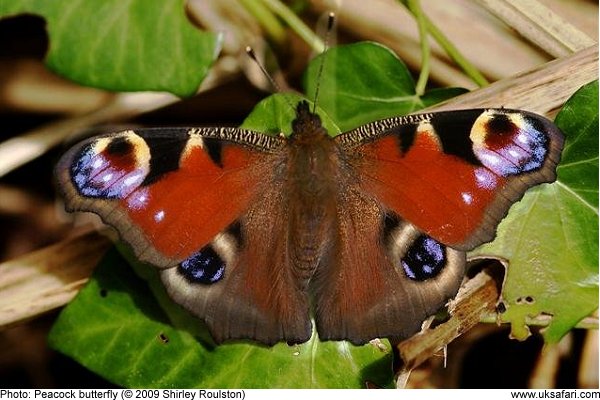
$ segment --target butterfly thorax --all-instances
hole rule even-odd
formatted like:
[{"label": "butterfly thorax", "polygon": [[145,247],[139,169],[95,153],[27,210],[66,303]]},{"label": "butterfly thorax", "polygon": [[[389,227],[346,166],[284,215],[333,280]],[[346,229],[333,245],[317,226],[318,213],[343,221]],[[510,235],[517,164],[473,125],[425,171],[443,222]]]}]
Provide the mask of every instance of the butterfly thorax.
[{"label": "butterfly thorax", "polygon": [[289,154],[290,178],[302,187],[298,188],[313,195],[323,190],[330,188],[331,180],[335,174],[338,157],[337,146],[322,125],[320,117],[310,111],[306,102],[302,102],[297,105],[296,118],[292,123],[293,131],[289,139]]}]

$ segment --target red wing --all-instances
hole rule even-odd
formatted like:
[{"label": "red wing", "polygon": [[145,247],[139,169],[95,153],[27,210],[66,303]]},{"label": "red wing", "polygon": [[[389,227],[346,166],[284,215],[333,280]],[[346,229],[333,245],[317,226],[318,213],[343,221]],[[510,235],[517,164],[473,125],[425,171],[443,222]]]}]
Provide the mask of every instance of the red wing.
[{"label": "red wing", "polygon": [[528,188],[540,183],[553,181],[563,142],[562,134],[554,125],[542,117],[526,112],[500,109],[496,110],[467,110],[418,115],[379,121],[339,136],[335,139],[350,152],[349,162],[357,171],[363,191],[370,193],[403,218],[417,226],[421,231],[447,245],[462,250],[468,250],[493,238],[497,225],[514,202],[521,198]]},{"label": "red wing", "polygon": [[130,243],[139,259],[161,267],[173,266],[203,247],[248,209],[250,203],[261,187],[261,182],[268,182],[272,174],[273,149],[280,145],[279,139],[237,129],[209,128],[201,130],[181,128],[177,129],[148,129],[124,132],[90,139],[74,147],[62,159],[55,170],[69,210],[90,211],[99,215],[104,221],[117,229],[124,240]]}]

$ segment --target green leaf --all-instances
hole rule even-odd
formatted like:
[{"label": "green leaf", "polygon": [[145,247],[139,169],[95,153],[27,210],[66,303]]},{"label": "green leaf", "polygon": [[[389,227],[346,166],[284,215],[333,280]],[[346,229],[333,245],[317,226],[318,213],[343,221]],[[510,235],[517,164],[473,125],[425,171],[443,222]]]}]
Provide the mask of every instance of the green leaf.
[{"label": "green leaf", "polygon": [[570,101],[566,103],[557,117],[555,123],[568,135],[561,162],[558,168],[559,181],[565,184],[577,196],[581,197],[581,203],[588,205],[597,211],[598,201],[598,109],[597,105],[598,97],[598,81],[584,87],[575,94]]},{"label": "green leaf", "polygon": [[168,91],[180,96],[194,95],[220,50],[220,38],[213,33],[201,31],[192,25],[185,15],[184,0],[167,1],[156,0],[0,0],[0,18],[25,13],[36,14],[46,19],[50,45],[46,60],[47,66],[57,73],[80,84],[118,91]]},{"label": "green leaf", "polygon": [[468,92],[465,88],[437,88],[429,91],[425,93],[421,97],[422,107],[424,108],[432,106]]},{"label": "green leaf", "polygon": [[509,261],[502,297],[507,309],[501,316],[503,322],[511,322],[513,336],[522,340],[529,335],[527,319],[546,314],[553,316],[549,326],[542,331],[546,342],[555,343],[580,321],[598,308],[598,81],[583,86],[565,105],[554,122],[565,132],[566,140],[562,160],[558,168],[558,181],[552,184],[545,184],[529,190],[523,199],[512,207],[507,218],[500,224],[496,240],[477,249],[472,255],[500,257]]},{"label": "green leaf", "polygon": [[[302,96],[290,93],[284,94],[276,94],[268,97],[257,104],[250,115],[246,118],[241,126],[242,128],[253,130],[271,135],[276,135],[283,132],[288,137],[292,132],[292,126],[291,124],[295,117],[295,111],[297,106],[300,101],[307,101],[312,108],[314,104],[307,100]],[[321,118],[321,122],[327,131],[331,136],[335,136],[341,132],[339,127],[332,121],[328,115],[320,109],[316,110]]]},{"label": "green leaf", "polygon": [[[437,89],[420,97],[416,94],[414,81],[404,63],[388,48],[374,42],[361,42],[332,48],[311,61],[305,76],[305,88],[308,98],[314,99],[318,86],[319,94],[317,103],[338,125],[344,132],[366,123],[385,118],[408,114],[465,92],[466,90],[457,88],[445,89]],[[322,76],[318,75],[324,59]]]},{"label": "green leaf", "polygon": [[[343,342],[320,342],[314,338],[305,344],[290,346],[282,343],[270,348],[251,343],[241,342],[216,346],[209,341],[199,322],[171,302],[163,312],[154,295],[164,302],[167,293],[152,293],[144,282],[134,274],[129,264],[114,250],[107,254],[88,284],[60,315],[51,332],[49,339],[51,346],[73,358],[93,371],[114,383],[125,387],[234,388],[361,388],[368,381],[385,386],[391,383],[391,350],[388,343],[385,351],[371,344],[359,347]],[[144,274],[150,275],[151,286],[158,288],[158,275],[148,268]]]}]

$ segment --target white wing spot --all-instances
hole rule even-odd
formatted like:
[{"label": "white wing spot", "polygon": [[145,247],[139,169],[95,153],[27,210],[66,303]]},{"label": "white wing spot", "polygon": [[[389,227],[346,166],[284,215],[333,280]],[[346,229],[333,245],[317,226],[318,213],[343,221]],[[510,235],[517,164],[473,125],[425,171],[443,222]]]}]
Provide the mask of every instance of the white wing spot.
[{"label": "white wing spot", "polygon": [[133,185],[137,185],[139,183],[142,173],[138,172],[138,173],[130,175],[126,178],[125,178],[123,182],[124,186],[129,187]]},{"label": "white wing spot", "polygon": [[518,143],[519,142],[523,144],[528,144],[529,140],[527,135],[523,133],[519,133],[517,136]]},{"label": "white wing spot", "polygon": [[102,157],[96,157],[96,158],[93,163],[92,166],[93,169],[97,169],[103,166],[104,165],[104,161]]},{"label": "white wing spot", "polygon": [[461,196],[465,204],[472,204],[473,200],[473,198],[471,194],[467,192],[463,192],[462,194],[461,192]]},{"label": "white wing spot", "polygon": [[155,212],[154,218],[155,222],[157,222],[158,223],[163,221],[165,216],[165,214],[164,210],[161,210],[156,213]]}]

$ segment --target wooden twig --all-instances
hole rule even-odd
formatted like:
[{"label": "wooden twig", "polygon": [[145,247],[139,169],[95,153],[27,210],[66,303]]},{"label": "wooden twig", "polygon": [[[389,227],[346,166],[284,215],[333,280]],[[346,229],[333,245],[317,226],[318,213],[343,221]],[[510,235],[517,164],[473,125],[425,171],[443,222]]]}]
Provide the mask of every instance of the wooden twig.
[{"label": "wooden twig", "polygon": [[411,370],[435,354],[453,340],[477,324],[481,316],[494,310],[499,294],[498,286],[493,278],[486,271],[482,271],[462,286],[455,300],[450,304],[449,311],[451,315],[449,320],[433,329],[426,330],[400,343],[397,347],[403,363],[403,371]]},{"label": "wooden twig", "polygon": [[109,121],[113,122],[130,118],[134,116],[166,105],[178,100],[175,96],[167,94],[145,93],[125,93],[117,95],[103,107],[87,114],[74,116],[50,123],[0,143],[0,177],[40,156],[72,135],[97,124]]},{"label": "wooden twig", "polygon": [[581,357],[579,363],[577,383],[577,388],[588,389],[597,389],[598,387],[599,365],[600,367],[599,358],[599,336],[599,332],[597,331],[588,331],[581,352]]},{"label": "wooden twig", "polygon": [[555,57],[562,57],[597,44],[594,40],[569,23],[536,0],[476,0],[480,4],[517,31],[524,37]]},{"label": "wooden twig", "polygon": [[501,107],[523,109],[548,115],[560,108],[571,95],[582,86],[598,78],[598,44],[566,57],[545,64],[531,71],[517,75],[509,79],[498,81],[487,87],[456,97],[445,103],[432,107],[431,110],[442,110],[481,107]]},{"label": "wooden twig", "polygon": [[[528,388],[534,389],[551,388],[557,388],[557,374],[560,366],[562,355],[561,346],[564,342],[566,338],[568,342],[573,342],[566,337],[560,343],[546,344],[544,351],[537,355],[537,359],[532,372],[528,380]],[[564,354],[568,354],[573,350],[569,350]]]},{"label": "wooden twig", "polygon": [[0,264],[0,329],[22,322],[64,305],[70,301],[87,281],[93,269],[110,245],[110,241],[96,231],[87,233],[71,238],[13,260]]}]

